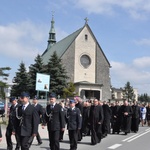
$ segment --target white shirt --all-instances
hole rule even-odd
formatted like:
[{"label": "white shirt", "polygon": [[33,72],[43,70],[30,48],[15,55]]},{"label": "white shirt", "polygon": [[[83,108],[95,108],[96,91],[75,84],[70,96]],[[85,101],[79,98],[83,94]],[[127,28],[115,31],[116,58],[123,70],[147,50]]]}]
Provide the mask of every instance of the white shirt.
[{"label": "white shirt", "polygon": [[29,101],[27,104],[23,105],[23,106],[24,111],[29,104]]}]

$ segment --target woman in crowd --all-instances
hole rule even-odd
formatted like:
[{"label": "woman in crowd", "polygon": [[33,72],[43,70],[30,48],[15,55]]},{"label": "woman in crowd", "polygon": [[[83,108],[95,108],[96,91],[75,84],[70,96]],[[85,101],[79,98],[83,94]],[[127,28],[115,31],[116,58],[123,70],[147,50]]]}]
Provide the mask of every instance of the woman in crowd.
[{"label": "woman in crowd", "polygon": [[141,109],[141,122],[142,126],[144,126],[146,118],[146,108],[144,104],[142,104],[140,111]]}]

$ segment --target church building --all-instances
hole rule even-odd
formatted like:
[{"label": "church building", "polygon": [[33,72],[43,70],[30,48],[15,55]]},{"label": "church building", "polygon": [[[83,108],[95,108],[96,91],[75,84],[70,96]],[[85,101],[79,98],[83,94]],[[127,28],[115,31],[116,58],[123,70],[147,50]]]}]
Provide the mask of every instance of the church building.
[{"label": "church building", "polygon": [[92,31],[88,24],[88,20],[86,17],[85,21],[85,25],[71,34],[66,37],[58,42],[56,42],[56,35],[54,25],[54,18],[52,17],[51,25],[51,29],[50,29],[47,49],[45,51],[42,55],[43,63],[47,64],[51,56],[55,50],[58,56],[58,57],[62,59],[62,62],[65,67],[67,74],[69,78],[69,82],[73,82],[75,86],[76,90],[76,93],[83,99],[92,99],[96,98],[100,100],[106,100],[111,99],[111,93],[110,70],[110,64]]}]

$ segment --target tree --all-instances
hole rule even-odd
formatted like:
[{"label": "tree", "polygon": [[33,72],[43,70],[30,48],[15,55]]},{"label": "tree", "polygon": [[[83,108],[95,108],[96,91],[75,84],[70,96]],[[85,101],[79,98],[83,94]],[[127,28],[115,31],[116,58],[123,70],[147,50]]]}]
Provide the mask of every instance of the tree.
[{"label": "tree", "polygon": [[74,97],[76,93],[75,92],[75,88],[74,83],[70,82],[67,84],[67,87],[63,89],[63,97],[65,98],[70,97]]},{"label": "tree", "polygon": [[130,84],[130,82],[127,82],[125,85],[123,92],[123,94],[124,98],[128,100],[129,101],[133,100],[135,97],[133,88]]},{"label": "tree", "polygon": [[145,93],[140,95],[139,94],[138,100],[141,102],[150,102],[150,95],[149,97],[147,93]]},{"label": "tree", "polygon": [[12,86],[11,95],[12,96],[20,96],[21,93],[25,91],[26,92],[30,91],[29,90],[29,84],[28,86],[29,81],[29,77],[28,74],[26,70],[25,64],[22,62],[20,64],[20,68],[19,68],[17,73],[16,71],[16,75],[13,80],[14,85]]},{"label": "tree", "polygon": [[32,96],[36,95],[36,89],[35,91],[36,83],[36,74],[39,73],[43,73],[44,71],[44,67],[41,56],[38,54],[34,61],[35,61],[35,63],[30,65],[29,68],[29,80],[30,78],[29,85],[29,90],[30,96]]},{"label": "tree", "polygon": [[48,64],[45,67],[45,73],[49,75],[50,75],[50,93],[53,92],[55,92],[58,96],[58,94],[60,95],[64,94],[62,93],[64,88],[64,86],[65,88],[67,84],[67,80],[68,78],[66,74],[66,71],[62,64],[62,60],[60,58],[59,59],[57,54],[55,51],[49,60]]},{"label": "tree", "polygon": [[11,68],[9,67],[1,67],[0,70],[0,78],[1,76],[0,83],[0,98],[5,99],[5,94],[4,90],[7,86],[7,83],[5,81],[7,80],[7,76],[8,78],[9,74],[4,72],[7,71],[11,70]]}]

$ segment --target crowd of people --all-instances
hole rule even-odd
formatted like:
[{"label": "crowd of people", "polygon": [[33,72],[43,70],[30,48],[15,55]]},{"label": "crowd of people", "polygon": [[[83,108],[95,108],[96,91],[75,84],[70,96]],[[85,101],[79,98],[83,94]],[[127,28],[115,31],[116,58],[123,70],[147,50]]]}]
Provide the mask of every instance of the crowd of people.
[{"label": "crowd of people", "polygon": [[[139,129],[140,122],[142,127],[147,123],[148,126],[150,126],[150,103],[147,107],[143,104],[139,104],[134,100],[132,104],[125,100],[121,105],[118,101],[111,103],[106,102],[108,101],[99,101],[98,99],[82,101],[81,97],[75,97],[72,99],[67,99],[60,102],[57,101],[55,93],[51,93],[49,97],[49,103],[44,110],[38,102],[38,97],[36,96],[32,98],[32,102],[30,102],[30,97],[28,93],[22,92],[19,100],[17,100],[15,96],[10,98],[11,105],[9,115],[9,119],[5,134],[7,145],[7,150],[13,150],[13,145],[11,137],[14,134],[16,141],[16,146],[15,150],[29,150],[35,137],[36,137],[38,144],[36,145],[42,145],[42,139],[38,130],[39,123],[43,129],[47,126],[49,142],[49,146],[51,150],[60,150],[60,146],[59,142],[63,141],[64,132],[67,127],[70,144],[70,150],[77,150],[77,144],[86,136],[91,136],[91,145],[95,145],[101,142],[103,138],[107,137],[108,134],[118,134],[123,131],[125,135],[131,132],[137,133]],[[0,129],[0,141],[2,140],[1,127]]]}]

